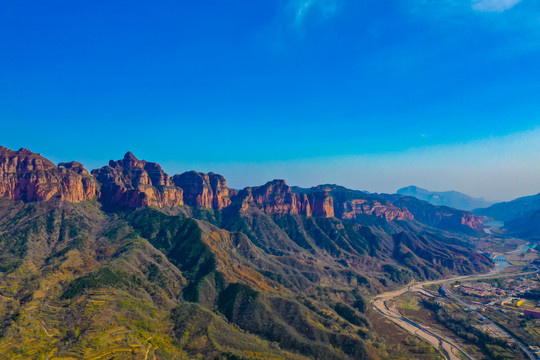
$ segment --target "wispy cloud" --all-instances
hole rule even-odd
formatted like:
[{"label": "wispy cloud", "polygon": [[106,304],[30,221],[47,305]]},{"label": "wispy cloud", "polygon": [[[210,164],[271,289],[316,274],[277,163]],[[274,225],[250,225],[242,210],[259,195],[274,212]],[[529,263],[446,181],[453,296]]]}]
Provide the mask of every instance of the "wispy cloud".
[{"label": "wispy cloud", "polygon": [[486,12],[502,12],[511,8],[518,4],[522,0],[473,0],[472,7],[474,10]]},{"label": "wispy cloud", "polygon": [[311,1],[307,0],[309,1],[302,1],[296,2],[295,7],[295,17],[296,23],[301,23],[306,15],[309,11],[312,6],[313,2],[312,0]]},{"label": "wispy cloud", "polygon": [[334,17],[338,12],[340,0],[290,0],[288,8],[292,10],[294,18],[294,24],[297,26],[302,26],[308,18],[314,18],[317,20],[325,20]]},{"label": "wispy cloud", "polygon": [[501,13],[512,8],[524,0],[441,0],[405,0],[411,12],[416,13],[423,13],[428,9],[432,15],[444,16],[455,15],[470,11],[477,12],[496,12]]}]

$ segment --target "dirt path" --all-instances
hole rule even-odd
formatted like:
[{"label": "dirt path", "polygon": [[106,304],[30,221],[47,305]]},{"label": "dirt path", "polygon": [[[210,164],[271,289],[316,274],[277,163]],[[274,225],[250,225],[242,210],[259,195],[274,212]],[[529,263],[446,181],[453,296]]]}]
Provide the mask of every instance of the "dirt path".
[{"label": "dirt path", "polygon": [[148,359],[148,355],[152,345],[150,343],[146,351],[144,360],[147,360]]},{"label": "dirt path", "polygon": [[[149,346],[148,347],[146,350],[146,352],[144,360],[147,360],[148,358],[149,352],[152,346],[152,343],[151,345],[150,340],[154,337],[151,337],[147,339],[147,342]],[[155,359],[155,355],[154,353],[154,357]]]}]

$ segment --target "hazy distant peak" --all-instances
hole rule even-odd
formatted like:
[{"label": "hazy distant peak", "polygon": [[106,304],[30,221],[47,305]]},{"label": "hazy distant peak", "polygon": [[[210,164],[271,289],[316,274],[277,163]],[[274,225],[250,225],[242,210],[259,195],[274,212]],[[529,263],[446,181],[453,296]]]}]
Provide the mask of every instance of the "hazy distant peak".
[{"label": "hazy distant peak", "polygon": [[431,191],[413,185],[398,189],[397,194],[408,196],[412,196],[431,203],[434,205],[441,205],[463,210],[470,210],[490,206],[492,203],[482,198],[475,198],[454,190],[439,192]]},{"label": "hazy distant peak", "polygon": [[397,193],[400,194],[403,192],[412,193],[417,193],[424,194],[431,193],[427,190],[413,185],[409,185],[411,186],[404,187],[398,190]]}]

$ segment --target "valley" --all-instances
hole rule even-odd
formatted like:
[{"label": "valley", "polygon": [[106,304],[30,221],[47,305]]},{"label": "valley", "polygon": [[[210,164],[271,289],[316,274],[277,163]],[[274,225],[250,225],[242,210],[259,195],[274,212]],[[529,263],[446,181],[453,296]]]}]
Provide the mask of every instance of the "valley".
[{"label": "valley", "polygon": [[200,1],[26,1],[0,1],[0,360],[540,360],[540,100],[540,0],[440,0],[359,1],[343,0]]},{"label": "valley", "polygon": [[[436,205],[405,195],[368,193],[330,184],[306,188],[292,187],[280,179],[242,189],[231,189],[220,174],[190,171],[170,176],[156,163],[138,159],[131,151],[102,167],[89,172],[76,161],[55,164],[31,150],[0,148],[0,358],[11,359],[224,359],[237,360],[266,359],[403,359],[412,355],[425,360],[437,359],[439,351],[452,360],[481,350],[422,321],[424,316],[435,319],[441,314],[449,321],[461,311],[447,298],[453,312],[443,313],[436,303],[428,313],[417,304],[440,298],[437,289],[427,289],[444,281],[470,281],[490,271],[503,273],[533,263],[537,251],[523,247],[525,241],[486,233],[485,218],[466,211]],[[509,261],[507,269],[493,266],[493,257]],[[414,296],[408,300],[408,309],[402,308],[403,297]],[[373,296],[376,313],[368,305]]]},{"label": "valley", "polygon": [[[475,359],[484,355],[476,349],[472,349],[470,343],[466,343],[447,327],[433,320],[426,322],[430,318],[427,314],[411,319],[397,308],[404,305],[403,300],[412,296],[415,302],[414,309],[427,308],[424,304],[427,300],[430,306],[447,307],[457,307],[458,311],[477,315],[472,317],[468,314],[468,321],[474,326],[479,323],[484,332],[490,333],[494,338],[498,338],[512,346],[517,346],[523,354],[507,354],[504,358],[508,356],[533,360],[539,357],[533,353],[537,350],[539,338],[534,340],[528,338],[526,342],[522,336],[517,337],[514,333],[498,324],[508,324],[508,320],[502,319],[500,315],[506,311],[493,306],[497,304],[497,300],[492,300],[489,304],[480,302],[476,299],[457,296],[453,293],[457,288],[464,287],[468,284],[481,284],[487,280],[516,279],[528,278],[538,280],[540,271],[536,264],[529,267],[515,266],[509,270],[506,266],[497,266],[487,274],[483,275],[458,276],[446,279],[409,284],[401,289],[387,292],[377,295],[371,302],[372,307],[382,315],[410,333],[421,338],[440,351],[445,358],[450,360],[469,359]],[[531,244],[525,244],[514,250],[507,253],[492,253],[492,259],[505,262],[507,258],[528,252]],[[510,296],[516,296],[530,290],[528,285],[523,289],[519,289],[517,293],[513,292]],[[538,253],[529,256],[528,262],[540,259]],[[475,295],[484,297],[485,288]],[[538,283],[534,281],[528,282],[537,289]],[[514,284],[511,288],[517,288]],[[523,317],[523,309],[520,316]]]}]

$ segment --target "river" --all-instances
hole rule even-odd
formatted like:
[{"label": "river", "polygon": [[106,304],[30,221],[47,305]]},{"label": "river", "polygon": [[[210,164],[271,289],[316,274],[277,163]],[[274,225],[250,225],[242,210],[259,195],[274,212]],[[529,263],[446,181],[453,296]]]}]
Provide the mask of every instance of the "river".
[{"label": "river", "polygon": [[[420,283],[410,284],[398,290],[390,291],[380,294],[374,298],[371,304],[377,311],[400,327],[412,334],[421,338],[440,351],[446,359],[453,360],[459,360],[463,358],[472,359],[461,347],[450,339],[435,332],[429,328],[421,324],[416,323],[400,314],[397,308],[389,308],[387,302],[392,299],[406,292],[411,291],[422,292],[425,285],[443,283],[447,283],[452,281],[470,279],[468,280],[479,279],[494,275],[502,271],[511,264],[506,259],[506,255],[527,251],[530,247],[530,242],[511,252],[502,254],[497,254],[492,258],[502,260],[495,263],[495,268],[486,274],[462,276],[458,276],[446,279],[431,281],[427,281]],[[517,342],[530,359],[534,359],[524,343]],[[520,274],[508,274],[504,276],[514,276]]]}]

